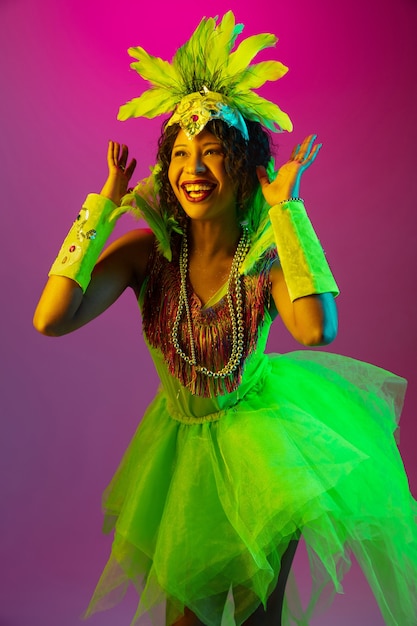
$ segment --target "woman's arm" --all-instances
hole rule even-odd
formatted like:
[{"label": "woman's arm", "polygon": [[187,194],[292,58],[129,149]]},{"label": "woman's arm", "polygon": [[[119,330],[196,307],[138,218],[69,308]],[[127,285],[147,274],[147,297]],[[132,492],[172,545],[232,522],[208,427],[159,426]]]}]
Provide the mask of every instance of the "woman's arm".
[{"label": "woman's arm", "polygon": [[316,294],[298,298],[292,302],[290,298],[282,269],[278,261],[271,268],[270,275],[272,290],[272,295],[279,314],[286,327],[295,339],[302,344],[310,346],[326,345],[330,343],[336,338],[338,327],[338,319],[336,303],[331,293]]},{"label": "woman's arm", "polygon": [[265,199],[272,208],[269,213],[281,261],[275,263],[271,270],[272,297],[285,325],[296,340],[305,345],[324,345],[333,341],[337,333],[337,312],[334,296],[338,290],[318,240],[305,211],[302,202],[291,200],[299,195],[301,176],[313,163],[319,152],[322,144],[315,144],[316,135],[309,135],[302,144],[295,147],[288,162],[279,168],[275,181],[270,182],[264,168],[258,168],[258,175]]},{"label": "woman's arm", "polygon": [[33,322],[35,327],[40,333],[50,336],[60,336],[76,330],[102,313],[123,293],[126,288],[130,287],[138,294],[146,273],[146,268],[150,252],[153,245],[154,237],[150,231],[144,230],[136,230],[126,234],[108,247],[102,254],[93,271],[90,282],[84,294],[79,285],[73,280],[66,277],[53,275],[49,278],[36,309]]},{"label": "woman's arm", "polygon": [[[83,217],[79,216],[50,272],[50,277],[42,294],[34,315],[34,326],[41,333],[52,336],[59,336],[73,331],[96,317],[111,305],[128,286],[138,291],[144,278],[148,258],[154,237],[147,231],[136,231],[129,233],[114,243],[96,260],[112,227],[111,211],[120,204],[136,165],[135,158],[127,166],[128,154],[128,147],[110,140],[107,153],[108,177],[100,195],[85,203]],[[73,255],[70,262],[68,251]]]}]

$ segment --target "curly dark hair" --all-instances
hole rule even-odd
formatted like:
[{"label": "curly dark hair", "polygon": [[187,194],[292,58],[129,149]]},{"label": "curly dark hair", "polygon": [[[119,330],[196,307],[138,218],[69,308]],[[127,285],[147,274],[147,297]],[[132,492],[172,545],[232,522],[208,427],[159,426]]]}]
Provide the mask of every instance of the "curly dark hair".
[{"label": "curly dark hair", "polygon": [[[257,122],[245,120],[248,129],[249,141],[245,140],[239,130],[217,118],[208,122],[205,128],[221,141],[225,151],[225,166],[227,174],[234,180],[239,180],[237,195],[238,218],[243,221],[259,186],[255,167],[262,164],[266,167],[271,157],[271,139],[266,130]],[[185,225],[186,216],[175,195],[168,178],[168,172],[173,147],[180,128],[178,124],[168,126],[166,121],[162,128],[162,133],[159,140],[157,158],[160,168],[157,175],[161,205],[176,219],[181,226]]]}]

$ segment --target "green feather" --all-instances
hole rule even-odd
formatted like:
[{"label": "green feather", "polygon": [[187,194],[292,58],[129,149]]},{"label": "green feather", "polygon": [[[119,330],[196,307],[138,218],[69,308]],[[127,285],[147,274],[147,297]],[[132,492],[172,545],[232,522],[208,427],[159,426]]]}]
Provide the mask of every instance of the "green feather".
[{"label": "green feather", "polygon": [[232,78],[244,71],[259,51],[267,47],[274,46],[278,38],[271,34],[266,33],[251,36],[241,42],[236,51],[230,54],[228,64],[224,72],[225,78]]},{"label": "green feather", "polygon": [[212,35],[209,46],[206,46],[206,63],[207,69],[214,77],[227,63],[228,58],[237,36],[240,31],[239,26],[235,26],[235,19],[232,11],[228,11],[224,16],[221,22],[215,30]]},{"label": "green feather", "polygon": [[159,251],[168,261],[172,261],[172,254],[170,242],[172,230],[181,233],[182,231],[173,217],[169,217],[167,213],[158,213],[141,197],[135,194],[135,201],[139,216],[145,220],[154,234],[157,241],[157,246]]},{"label": "green feather", "polygon": [[284,112],[275,104],[263,98],[257,94],[252,92],[246,92],[234,95],[234,102],[244,117],[250,120],[259,121],[266,127],[273,131],[277,131],[276,125],[282,130],[291,131],[293,127],[292,123],[288,115]]},{"label": "green feather", "polygon": [[182,230],[179,226],[176,220],[160,207],[158,188],[155,177],[157,170],[157,166],[152,169],[151,175],[139,182],[133,190],[123,196],[121,203],[121,207],[127,208],[137,219],[144,219],[147,223],[153,232],[157,241],[157,245],[158,249],[168,261],[172,261],[172,254],[170,242],[172,232],[176,232],[182,234]]},{"label": "green feather", "polygon": [[266,61],[249,66],[244,72],[242,72],[239,78],[238,87],[240,91],[245,91],[258,88],[268,81],[276,81],[288,72],[288,68],[278,61]]},{"label": "green feather", "polygon": [[[251,245],[249,250],[240,269],[240,274],[248,274],[252,268],[266,251],[271,247],[276,246],[272,226],[268,215],[270,207],[265,201],[260,184],[250,209],[248,216],[247,225],[251,234]],[[276,178],[278,172],[275,169],[275,163],[273,158],[271,158],[266,168],[269,180],[272,181]]]},{"label": "green feather", "polygon": [[215,19],[211,18],[203,18],[197,28],[186,43],[178,49],[173,59],[173,65],[177,73],[181,76],[184,83],[187,87],[186,93],[191,93],[198,90],[203,86],[206,75],[207,67],[205,57],[206,50],[208,47],[208,43],[213,34],[216,24]]},{"label": "green feather", "polygon": [[178,100],[177,95],[165,89],[155,87],[146,91],[139,97],[133,99],[120,107],[117,119],[122,121],[132,117],[136,117],[143,116],[148,118],[152,118],[165,113],[172,111]]},{"label": "green feather", "polygon": [[150,55],[141,47],[137,47],[135,48],[129,48],[128,54],[134,58],[138,59],[139,63],[136,62],[131,64],[131,67],[137,71],[143,78],[149,80],[153,85],[165,88],[178,88],[179,78],[173,66],[168,62],[158,57]]},{"label": "green feather", "polygon": [[278,106],[262,98],[251,91],[261,86],[267,81],[277,80],[286,73],[288,68],[277,61],[269,61],[249,65],[261,49],[276,45],[277,39],[273,34],[265,33],[251,36],[243,40],[235,51],[231,52],[237,37],[243,30],[243,24],[235,24],[235,18],[232,11],[228,11],[217,25],[218,18],[203,18],[187,42],[176,51],[171,63],[149,54],[141,47],[129,48],[129,55],[138,60],[130,66],[153,85],[138,98],[134,98],[119,108],[118,120],[142,116],[150,118],[166,113],[172,113],[184,96],[202,90],[204,86],[211,91],[230,97],[232,107],[237,107],[243,116],[259,122],[271,130],[292,130],[292,125],[288,115],[280,110]]}]

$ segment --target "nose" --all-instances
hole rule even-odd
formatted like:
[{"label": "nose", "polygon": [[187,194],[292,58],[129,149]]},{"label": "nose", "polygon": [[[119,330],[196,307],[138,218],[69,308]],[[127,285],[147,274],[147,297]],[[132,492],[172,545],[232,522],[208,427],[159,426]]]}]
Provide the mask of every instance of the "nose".
[{"label": "nose", "polygon": [[194,174],[201,173],[205,171],[206,171],[206,167],[200,155],[191,155],[188,160],[185,168],[187,172],[187,173]]}]

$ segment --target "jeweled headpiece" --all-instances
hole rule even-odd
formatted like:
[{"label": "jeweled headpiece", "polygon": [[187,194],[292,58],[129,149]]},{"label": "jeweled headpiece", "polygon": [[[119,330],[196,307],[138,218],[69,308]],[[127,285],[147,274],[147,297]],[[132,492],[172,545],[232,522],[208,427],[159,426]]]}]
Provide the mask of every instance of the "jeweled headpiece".
[{"label": "jeweled headpiece", "polygon": [[243,31],[243,24],[235,24],[234,12],[228,11],[218,25],[217,18],[203,18],[189,40],[176,51],[171,63],[150,55],[142,47],[128,48],[129,55],[138,60],[130,65],[145,79],[151,83],[151,88],[120,107],[118,116],[119,120],[142,116],[151,118],[168,113],[173,113],[167,125],[178,123],[189,139],[203,130],[209,120],[218,118],[235,127],[248,139],[248,134],[245,119],[259,122],[265,127],[276,132],[293,130],[290,117],[275,104],[252,92],[267,81],[275,81],[282,77],[289,69],[281,63],[273,60],[250,65],[260,50],[274,46],[278,39],[269,33],[254,35],[243,40],[232,53],[237,36]]}]

